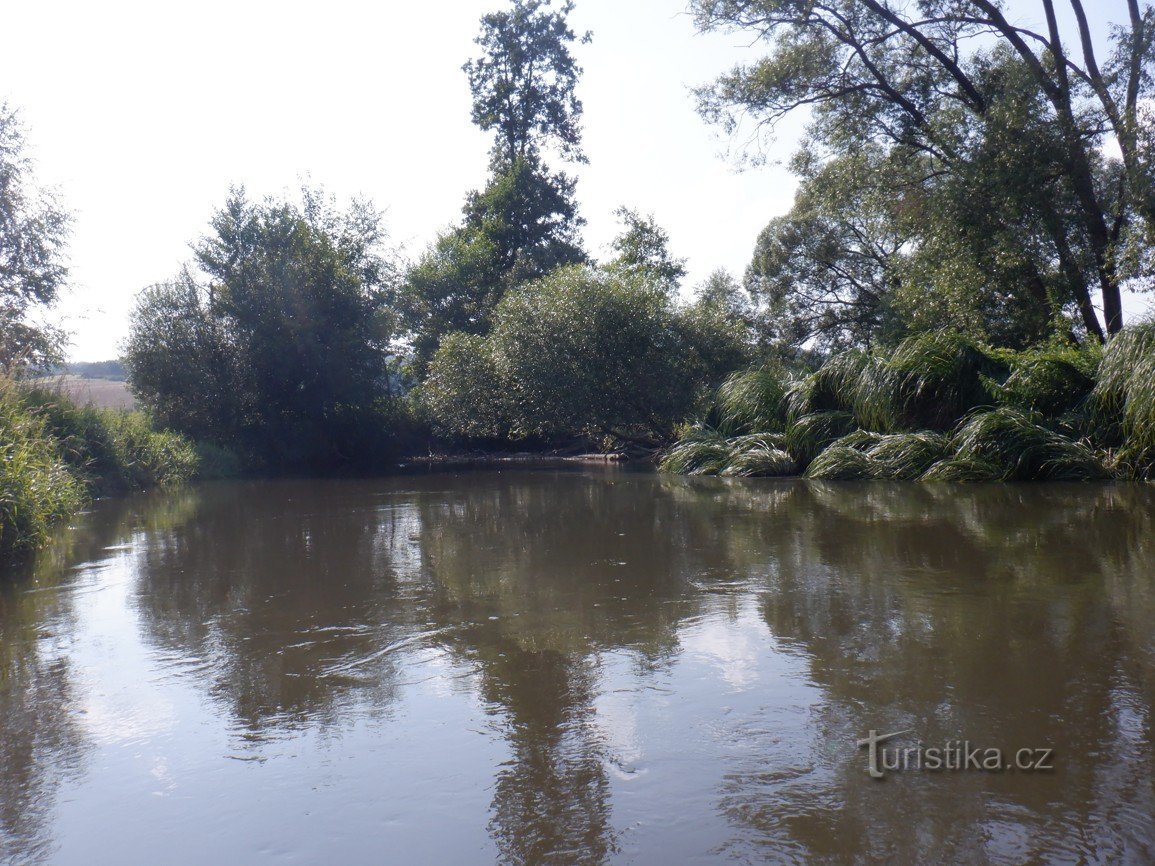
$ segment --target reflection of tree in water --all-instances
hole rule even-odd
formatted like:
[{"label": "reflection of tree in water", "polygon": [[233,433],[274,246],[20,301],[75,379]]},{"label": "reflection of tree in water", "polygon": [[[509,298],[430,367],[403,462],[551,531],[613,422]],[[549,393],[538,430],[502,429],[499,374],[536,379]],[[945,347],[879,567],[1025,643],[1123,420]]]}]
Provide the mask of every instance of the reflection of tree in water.
[{"label": "reflection of tree in water", "polygon": [[406,512],[378,508],[369,485],[301,482],[206,487],[198,517],[162,543],[148,545],[136,601],[150,639],[169,654],[173,664],[211,683],[211,690],[254,738],[281,727],[317,722],[330,725],[355,703],[379,711],[393,703],[397,673],[396,656],[381,649],[413,636],[416,611],[397,583],[391,563],[393,551],[405,544],[412,527]]},{"label": "reflection of tree in water", "polygon": [[652,479],[625,475],[534,474],[476,476],[471,483],[448,479],[419,502],[422,566],[431,584],[430,613],[438,624],[468,623],[466,628],[447,631],[442,639],[453,654],[478,666],[482,693],[500,722],[512,753],[495,782],[490,830],[504,861],[516,863],[598,863],[618,849],[611,819],[605,749],[596,727],[597,654],[626,646],[648,665],[669,664],[677,649],[677,626],[696,606],[688,579],[687,550],[674,506],[652,488]]},{"label": "reflection of tree in water", "polygon": [[49,859],[52,850],[51,821],[59,786],[82,775],[92,747],[78,718],[81,701],[68,645],[77,625],[73,584],[77,576],[68,566],[103,558],[107,547],[126,542],[135,532],[166,529],[187,516],[188,497],[166,498],[140,497],[99,503],[73,527],[60,529],[47,547],[0,579],[0,737],[0,855],[8,862],[30,863]]},{"label": "reflection of tree in water", "polygon": [[[1141,487],[844,485],[798,484],[770,515],[727,520],[729,555],[766,560],[765,620],[776,638],[806,656],[813,680],[825,690],[810,755],[794,756],[796,776],[781,773],[790,756],[750,762],[729,775],[722,806],[744,833],[743,842],[789,860],[885,859],[910,863],[931,849],[956,862],[1034,862],[1062,856],[1117,861],[1152,857],[1153,823],[1151,705],[1155,693],[1152,660],[1155,495]],[[979,773],[911,774],[879,785],[870,782],[851,744],[867,730],[915,729],[928,745],[961,736],[983,746],[1052,746],[1057,751],[1055,774],[1027,778]]]}]

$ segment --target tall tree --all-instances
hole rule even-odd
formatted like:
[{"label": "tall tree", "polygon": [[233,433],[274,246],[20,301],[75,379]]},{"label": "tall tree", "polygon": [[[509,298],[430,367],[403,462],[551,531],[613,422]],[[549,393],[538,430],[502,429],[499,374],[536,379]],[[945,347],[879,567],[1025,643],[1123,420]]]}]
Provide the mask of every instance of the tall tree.
[{"label": "tall tree", "polygon": [[[583,107],[574,90],[582,72],[569,50],[576,37],[566,20],[574,5],[568,0],[556,11],[550,11],[551,0],[513,0],[510,9],[484,15],[481,20],[481,33],[475,40],[484,52],[464,65],[473,97],[472,121],[482,130],[495,132],[494,157],[504,165],[540,152],[543,145],[555,147],[564,158],[579,162],[587,161],[581,148],[580,120]],[[586,32],[579,41],[588,42],[592,36]]]},{"label": "tall tree", "polygon": [[0,370],[26,365],[36,366],[59,360],[64,338],[59,330],[35,321],[34,316],[57,301],[68,276],[65,254],[70,219],[51,193],[36,183],[23,127],[15,110],[6,103],[0,103]]},{"label": "tall tree", "polygon": [[544,158],[551,149],[566,159],[582,163],[580,116],[583,108],[574,91],[581,72],[569,49],[577,38],[566,21],[574,5],[569,1],[553,12],[549,0],[513,0],[510,9],[483,16],[477,43],[484,53],[464,65],[473,96],[473,120],[480,128],[495,135],[487,187],[468,194],[461,224],[442,234],[409,271],[400,291],[400,307],[414,354],[413,372],[420,377],[444,336],[456,332],[482,335],[490,331],[492,311],[510,287],[541,277],[558,267],[587,261],[578,234],[582,224],[574,197],[575,179],[550,169]]},{"label": "tall tree", "polygon": [[[1126,0],[1128,20],[1113,31],[1110,58],[1101,60],[1082,0],[1068,0],[1075,24],[1073,33],[1063,34],[1055,0],[1041,0],[1042,30],[1033,30],[1013,21],[998,0],[926,0],[914,5],[875,0],[694,0],[693,6],[700,28],[750,30],[771,45],[771,54],[755,65],[736,69],[700,93],[705,114],[733,125],[747,113],[760,123],[772,123],[802,105],[813,109],[815,143],[833,152],[845,152],[868,140],[928,158],[932,172],[962,177],[975,145],[1006,119],[1005,78],[983,60],[1001,50],[1017,61],[1013,67],[1000,58],[995,67],[1019,70],[1031,92],[1037,121],[1055,146],[1053,171],[1049,172],[1048,194],[1037,201],[1039,226],[1057,269],[1064,273],[1087,332],[1097,336],[1116,333],[1123,325],[1121,289],[1128,276],[1126,246],[1155,224],[1155,185],[1151,125],[1142,108],[1151,95],[1155,12],[1135,0]],[[1108,140],[1119,145],[1119,169],[1103,164],[1102,151]],[[1100,322],[1090,296],[1101,292],[1104,320]]]}]

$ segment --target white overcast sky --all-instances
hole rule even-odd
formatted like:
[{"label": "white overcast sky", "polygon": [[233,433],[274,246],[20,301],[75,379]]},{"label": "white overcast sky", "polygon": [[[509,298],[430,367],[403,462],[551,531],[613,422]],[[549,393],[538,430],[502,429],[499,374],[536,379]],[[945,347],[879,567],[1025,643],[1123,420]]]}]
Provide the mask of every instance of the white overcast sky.
[{"label": "white overcast sky", "polygon": [[[478,51],[473,41],[481,14],[503,6],[502,0],[445,0],[435,3],[331,1],[327,3],[204,0],[190,3],[112,2],[20,2],[5,9],[5,49],[0,54],[0,96],[19,108],[28,128],[39,180],[55,186],[75,218],[71,252],[73,290],[60,307],[75,335],[71,354],[76,361],[115,357],[133,297],[142,287],[174,275],[231,184],[244,184],[253,194],[291,192],[305,176],[340,196],[364,194],[385,210],[392,241],[414,258],[440,229],[456,221],[466,192],[484,183],[489,139],[469,124],[470,96],[461,65]],[[739,173],[721,154],[728,144],[696,115],[689,89],[755,54],[740,36],[697,36],[683,0],[579,0],[571,20],[576,31],[593,30],[594,42],[574,49],[586,71],[578,92],[585,105],[585,146],[591,164],[579,168],[579,195],[589,251],[600,256],[617,229],[610,212],[621,203],[652,213],[671,234],[673,252],[689,258],[691,284],[721,266],[740,274],[767,219],[790,208],[794,183],[784,168],[771,166]]]},{"label": "white overcast sky", "polygon": [[[473,42],[480,14],[504,6],[504,0],[270,2],[266,0],[202,0],[198,3],[31,1],[8,4],[4,12],[5,44],[0,56],[0,97],[22,110],[41,182],[55,186],[75,218],[71,250],[73,289],[60,308],[75,336],[71,353],[76,361],[115,357],[134,296],[141,288],[174,275],[232,184],[243,184],[255,195],[293,191],[304,176],[342,197],[364,194],[384,210],[393,243],[415,258],[438,231],[457,220],[465,193],[484,183],[489,140],[469,123],[470,99],[461,64],[478,51]],[[802,130],[800,117],[782,128],[769,165],[739,173],[722,154],[728,143],[696,115],[689,89],[762,52],[742,35],[697,35],[683,0],[578,0],[571,21],[576,31],[593,30],[593,44],[574,47],[585,74],[578,91],[585,105],[585,147],[591,163],[580,168],[578,190],[590,252],[600,257],[617,228],[610,213],[621,203],[652,213],[669,232],[674,253],[689,258],[691,286],[717,267],[743,272],[760,228],[790,207],[795,182],[781,165]],[[1027,16],[1038,3],[1018,0]],[[1123,0],[1102,0],[1113,12]]]}]

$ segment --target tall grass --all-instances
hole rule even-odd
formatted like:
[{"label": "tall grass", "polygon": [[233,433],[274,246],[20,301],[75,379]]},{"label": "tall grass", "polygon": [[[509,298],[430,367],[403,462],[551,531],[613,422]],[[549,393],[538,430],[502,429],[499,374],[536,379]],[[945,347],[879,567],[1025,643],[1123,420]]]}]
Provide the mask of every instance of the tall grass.
[{"label": "tall grass", "polygon": [[199,457],[194,444],[174,433],[155,429],[145,414],[79,407],[57,391],[25,389],[7,377],[0,380],[0,555],[36,546],[44,540],[51,526],[78,510],[89,497],[106,493],[173,485],[189,480],[198,471]]},{"label": "tall grass", "polygon": [[[1107,348],[1048,345],[1025,351],[993,350],[950,332],[925,333],[905,340],[892,353],[853,351],[833,355],[813,375],[791,378],[766,368],[731,378],[715,412],[724,432],[693,438],[685,454],[673,448],[664,466],[674,472],[680,459],[692,464],[694,471],[720,474],[773,473],[785,470],[784,450],[797,470],[818,479],[871,478],[901,480],[1091,480],[1118,476],[1155,478],[1155,322],[1132,326],[1114,338]],[[759,448],[741,448],[723,434],[737,430],[785,435]],[[766,406],[758,408],[759,394],[765,394]]]},{"label": "tall grass", "polygon": [[56,391],[37,389],[27,392],[24,398],[25,404],[44,419],[46,430],[57,440],[62,456],[94,494],[102,494],[169,486],[186,482],[198,471],[198,453],[192,442],[176,433],[156,429],[144,413],[78,406]]},{"label": "tall grass", "polygon": [[732,435],[759,432],[783,432],[787,422],[787,388],[790,383],[789,375],[778,364],[770,363],[732,374],[718,389],[716,404],[719,428]]},{"label": "tall grass", "polygon": [[77,510],[85,500],[84,487],[61,458],[57,444],[47,432],[43,418],[28,411],[15,384],[3,378],[0,382],[0,554],[7,555],[15,551],[37,545],[44,540],[52,524]]}]

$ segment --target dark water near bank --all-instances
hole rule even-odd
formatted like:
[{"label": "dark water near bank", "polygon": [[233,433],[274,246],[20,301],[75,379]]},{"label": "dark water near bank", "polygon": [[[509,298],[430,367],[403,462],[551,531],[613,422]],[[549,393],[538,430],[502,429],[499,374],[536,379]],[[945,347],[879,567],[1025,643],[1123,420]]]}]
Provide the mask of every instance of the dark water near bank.
[{"label": "dark water near bank", "polygon": [[[90,864],[776,862],[1139,863],[1155,861],[1155,795],[1152,718],[1155,689],[1155,491],[1128,486],[936,486],[692,480],[600,470],[441,474],[368,481],[235,483],[101,505],[73,525],[22,580],[0,592],[0,862]],[[901,771],[875,782],[855,741],[870,731],[914,730],[894,745],[964,740],[981,747],[1053,749],[1051,772]]]}]

